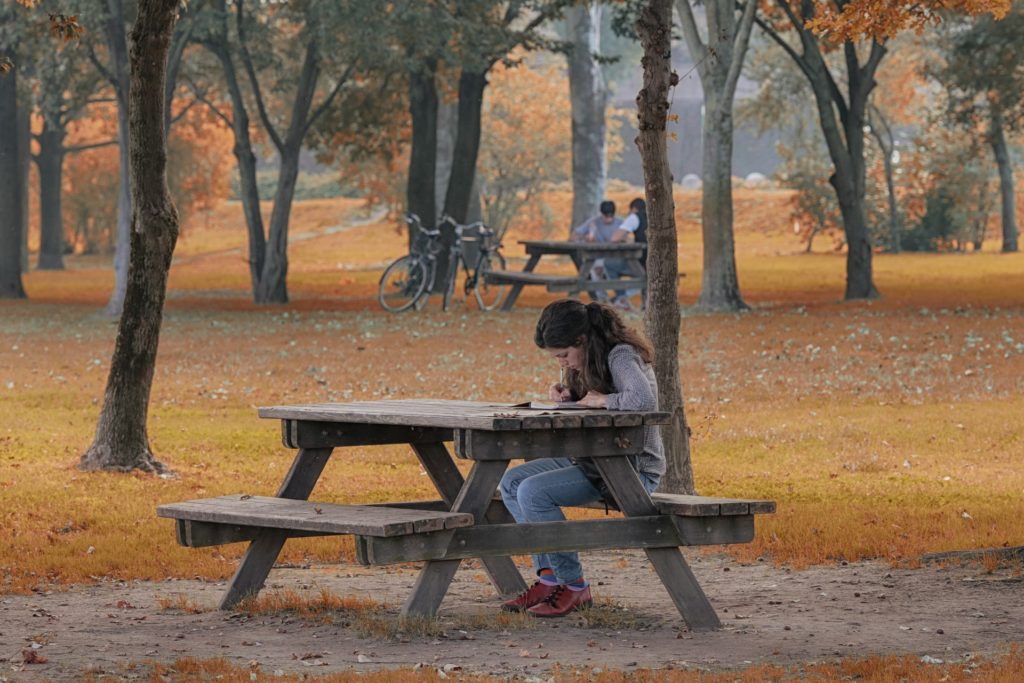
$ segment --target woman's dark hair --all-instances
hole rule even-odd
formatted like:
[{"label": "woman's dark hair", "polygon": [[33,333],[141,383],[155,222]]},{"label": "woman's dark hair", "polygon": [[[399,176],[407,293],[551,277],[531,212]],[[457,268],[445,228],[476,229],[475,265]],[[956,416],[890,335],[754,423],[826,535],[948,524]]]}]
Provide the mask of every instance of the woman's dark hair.
[{"label": "woman's dark hair", "polygon": [[609,354],[616,345],[629,344],[635,348],[644,362],[652,363],[654,355],[653,348],[643,336],[625,325],[615,309],[606,304],[594,302],[588,304],[572,299],[564,299],[553,302],[545,307],[538,321],[535,332],[535,343],[540,349],[563,348],[583,345],[585,360],[583,373],[572,370],[568,372],[568,384],[574,399],[580,398],[592,389],[606,394],[615,391],[607,361]]},{"label": "woman's dark hair", "polygon": [[647,243],[646,231],[648,223],[645,200],[639,197],[632,200],[629,205],[630,210],[636,210],[639,221],[639,225],[634,234],[635,241]]}]

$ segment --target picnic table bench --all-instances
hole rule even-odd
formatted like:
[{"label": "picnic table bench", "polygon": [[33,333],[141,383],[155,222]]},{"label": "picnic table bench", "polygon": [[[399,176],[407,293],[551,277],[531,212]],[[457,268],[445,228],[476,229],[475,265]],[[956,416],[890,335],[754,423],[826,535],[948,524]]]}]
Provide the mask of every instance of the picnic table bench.
[{"label": "picnic table bench", "polygon": [[[299,452],[275,497],[239,494],[161,505],[156,514],[176,520],[177,542],[193,548],[247,540],[249,546],[220,604],[228,610],[245,597],[258,593],[288,537],[354,534],[358,561],[372,566],[421,560],[425,562],[402,614],[434,615],[462,559],[479,558],[499,594],[506,596],[524,591],[527,586],[509,556],[542,552],[642,547],[690,629],[703,630],[720,627],[717,615],[679,551],[680,546],[750,542],[754,535],[754,515],[775,511],[774,502],[660,494],[648,495],[627,458],[642,451],[644,426],[668,422],[668,413],[591,410],[542,412],[498,404],[462,401],[406,400],[268,407],[259,409],[260,417],[281,419],[284,445]],[[593,457],[614,498],[608,505],[622,511],[624,516],[517,525],[494,491],[511,460],[563,456],[574,453]],[[341,505],[307,500],[335,447],[409,443],[439,494],[440,499],[365,505]],[[445,444],[453,441],[456,456],[474,462],[465,478]]]},{"label": "picnic table bench", "polygon": [[[519,243],[523,245],[529,258],[522,271],[502,270],[488,271],[484,276],[488,283],[513,285],[501,308],[506,311],[512,309],[524,286],[544,286],[548,291],[575,294],[585,291],[640,289],[645,299],[647,283],[644,261],[647,245],[643,243],[623,242],[609,243],[537,240],[524,240]],[[597,259],[624,259],[630,272],[622,278],[597,280],[590,279],[590,271]],[[578,270],[576,276],[539,273],[533,271],[543,256],[569,256]]]}]

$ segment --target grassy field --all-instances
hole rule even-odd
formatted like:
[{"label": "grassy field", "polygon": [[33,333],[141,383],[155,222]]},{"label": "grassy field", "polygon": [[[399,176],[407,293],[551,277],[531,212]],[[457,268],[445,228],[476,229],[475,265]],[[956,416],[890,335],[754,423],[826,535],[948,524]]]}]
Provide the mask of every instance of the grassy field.
[{"label": "grassy field", "polygon": [[[280,445],[278,424],[256,418],[255,406],[290,402],[431,397],[512,401],[543,392],[556,369],[530,342],[538,308],[553,297],[529,291],[511,314],[484,314],[461,304],[443,314],[435,298],[424,313],[393,316],[380,311],[373,297],[382,265],[403,252],[405,239],[392,223],[367,216],[353,199],[300,202],[293,213],[289,306],[268,308],[250,304],[241,212],[238,204],[227,204],[187,227],[176,253],[150,409],[149,434],[157,456],[174,470],[174,478],[81,473],[75,464],[93,436],[117,326],[97,315],[113,282],[107,258],[72,257],[67,272],[31,272],[25,279],[29,302],[0,302],[0,592],[24,592],[112,578],[226,577],[243,547],[177,548],[171,523],[153,516],[158,503],[237,492],[270,495],[291,463],[291,453]],[[773,498],[779,513],[760,521],[755,543],[728,550],[744,562],[761,558],[795,567],[867,558],[914,564],[923,552],[1024,544],[1024,254],[878,255],[875,276],[882,300],[842,304],[845,256],[831,253],[803,254],[788,225],[786,193],[742,191],[737,196],[737,257],[743,292],[753,311],[739,315],[688,315],[683,322],[680,355],[686,405],[694,433],[694,465],[698,489],[705,494]],[[328,467],[314,495],[321,500],[347,502],[415,498],[431,494],[431,486],[406,448],[380,447],[338,452],[345,466]],[[699,195],[679,195],[681,299],[694,302],[700,285]],[[283,557],[288,561],[352,559],[348,539],[290,541]],[[507,236],[506,254],[522,257],[514,239],[543,234],[536,227]]]}]

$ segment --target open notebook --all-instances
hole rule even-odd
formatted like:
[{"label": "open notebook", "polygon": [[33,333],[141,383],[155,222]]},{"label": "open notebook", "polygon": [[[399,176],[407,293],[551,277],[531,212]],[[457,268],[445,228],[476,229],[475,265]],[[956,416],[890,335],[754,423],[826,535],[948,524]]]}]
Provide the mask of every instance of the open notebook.
[{"label": "open notebook", "polygon": [[532,401],[513,405],[512,407],[517,408],[545,410],[579,410],[596,409],[589,406],[583,405],[573,401],[567,402],[552,402]]}]

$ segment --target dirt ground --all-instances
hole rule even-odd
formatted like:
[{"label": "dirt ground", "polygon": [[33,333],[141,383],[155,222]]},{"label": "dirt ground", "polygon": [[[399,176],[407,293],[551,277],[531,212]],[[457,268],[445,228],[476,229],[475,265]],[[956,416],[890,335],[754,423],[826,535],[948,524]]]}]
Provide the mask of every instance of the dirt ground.
[{"label": "dirt ground", "polygon": [[[741,565],[726,557],[688,553],[691,565],[723,621],[722,631],[690,634],[641,551],[619,551],[583,556],[601,610],[633,621],[629,629],[597,625],[578,618],[543,620],[514,630],[458,629],[459,620],[497,610],[500,602],[476,565],[462,567],[439,613],[442,635],[404,637],[400,640],[360,638],[352,628],[307,622],[288,614],[252,616],[212,609],[195,615],[161,608],[158,600],[182,596],[202,607],[215,607],[224,584],[193,581],[114,583],[30,596],[10,595],[0,598],[0,681],[69,680],[89,670],[131,679],[127,664],[154,660],[168,663],[180,657],[222,657],[241,665],[258,665],[266,672],[322,672],[422,666],[481,673],[543,676],[553,665],[628,670],[638,668],[734,669],[765,662],[784,664],[872,654],[914,654],[948,662],[1005,652],[1008,643],[1024,641],[1024,604],[1020,573],[986,572],[978,567],[895,569],[880,563],[861,563],[791,572],[765,564]],[[395,614],[417,575],[412,568],[367,568],[350,565],[274,569],[268,588],[328,591],[374,598]],[[25,659],[45,659],[44,663],[26,663]]]}]

